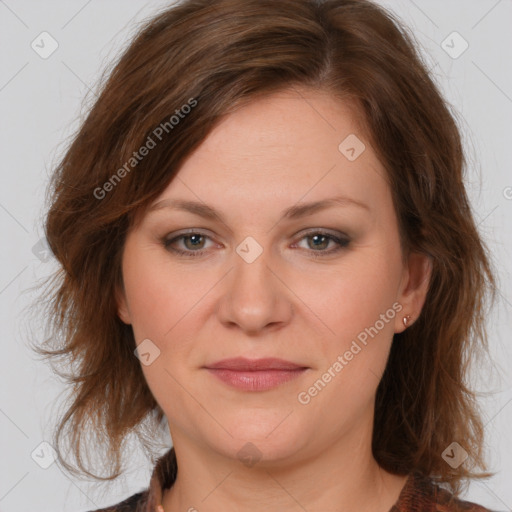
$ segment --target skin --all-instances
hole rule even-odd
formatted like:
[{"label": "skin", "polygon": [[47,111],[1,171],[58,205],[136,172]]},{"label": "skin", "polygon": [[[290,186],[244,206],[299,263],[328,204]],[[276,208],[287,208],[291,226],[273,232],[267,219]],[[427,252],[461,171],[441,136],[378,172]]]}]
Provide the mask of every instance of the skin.
[{"label": "skin", "polygon": [[[413,253],[402,257],[396,216],[384,168],[358,124],[356,112],[349,105],[320,91],[292,89],[255,100],[225,118],[186,161],[156,201],[182,199],[206,203],[222,214],[223,222],[165,206],[145,213],[127,236],[122,262],[124,289],[118,293],[119,317],[132,326],[137,344],[149,338],[161,354],[143,370],[150,389],[167,416],[180,470],[174,486],[164,492],[162,503],[165,510],[232,511],[388,511],[396,501],[407,479],[382,470],[372,456],[371,445],[376,388],[385,368],[394,333],[404,331],[403,316],[411,315],[411,323],[419,316],[427,290],[432,265],[426,256]],[[242,391],[228,386],[204,369],[205,364],[236,356],[251,358],[276,357],[309,367],[304,374],[269,391]],[[375,323],[395,302],[403,307],[308,404],[299,403],[297,394],[308,390],[349,347],[358,334]],[[338,205],[293,220],[281,218],[285,208],[341,195],[363,202],[369,209],[350,204]],[[355,161],[349,161],[337,148],[349,134],[355,134],[367,147]],[[235,250],[250,235],[264,250],[256,260],[248,264]],[[196,230],[206,238],[180,238],[170,246],[191,253],[202,249],[202,256],[176,255],[161,240],[177,238],[186,229]],[[259,460],[252,466],[244,464],[236,453],[249,441],[257,448]],[[329,239],[314,240],[315,228],[351,241],[344,247]]]}]

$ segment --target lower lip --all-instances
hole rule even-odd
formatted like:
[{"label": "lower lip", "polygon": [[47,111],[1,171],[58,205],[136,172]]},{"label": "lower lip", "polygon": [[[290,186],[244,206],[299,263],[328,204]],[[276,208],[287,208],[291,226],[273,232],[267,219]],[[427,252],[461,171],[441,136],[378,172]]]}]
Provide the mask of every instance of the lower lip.
[{"label": "lower lip", "polygon": [[263,391],[271,389],[300,376],[305,372],[306,368],[300,368],[293,370],[268,370],[246,371],[222,369],[214,369],[208,368],[209,372],[227,384],[238,389],[249,391]]}]

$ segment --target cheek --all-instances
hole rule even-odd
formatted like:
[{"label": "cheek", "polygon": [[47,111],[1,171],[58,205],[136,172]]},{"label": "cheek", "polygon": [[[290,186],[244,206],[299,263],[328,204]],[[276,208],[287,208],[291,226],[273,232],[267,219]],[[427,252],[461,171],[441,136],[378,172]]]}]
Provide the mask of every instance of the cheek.
[{"label": "cheek", "polygon": [[123,276],[125,289],[129,307],[132,325],[137,342],[145,338],[154,339],[157,344],[162,343],[164,339],[180,321],[192,308],[201,295],[201,291],[185,272],[180,272],[173,268],[165,257],[165,253],[162,249],[153,247],[146,249],[139,247],[132,247],[127,241],[127,246],[123,260]]},{"label": "cheek", "polygon": [[[184,273],[177,272],[154,248],[144,251],[138,246],[136,251],[126,250],[123,262],[123,279],[130,312],[132,328],[137,345],[144,343],[145,351],[150,354],[150,360],[145,364],[141,356],[141,368],[152,395],[174,425],[193,423],[192,419],[202,411],[194,411],[195,405],[189,400],[180,383],[187,381],[187,363],[190,359],[190,352],[194,346],[194,333],[189,322],[194,305],[208,289],[198,290],[191,285],[189,277]],[[172,415],[173,411],[180,411],[180,415],[176,418]],[[131,247],[127,244],[127,249],[136,249]],[[144,340],[151,340],[150,344]]]},{"label": "cheek", "polygon": [[311,382],[312,386],[319,377],[318,388],[323,390],[323,384],[327,388],[317,403],[337,403],[354,412],[364,404],[371,400],[385,368],[394,333],[395,318],[400,314],[401,305],[395,301],[401,271],[400,252],[381,245],[381,250],[358,251],[358,254],[346,259],[346,265],[340,266],[324,283],[323,288],[311,283],[304,283],[303,292],[306,296],[305,303],[314,305],[314,309],[323,324],[328,326],[327,335],[319,337],[317,342],[322,353],[323,364],[319,369],[319,373]]},{"label": "cheek", "polygon": [[367,274],[358,279],[354,274],[344,283],[346,287],[335,295],[338,299],[326,303],[322,313],[322,318],[335,333],[317,340],[317,347],[322,354],[322,363],[301,390],[302,394],[299,401],[301,409],[308,418],[322,417],[327,410],[331,421],[326,427],[334,429],[366,413],[372,406],[376,391],[387,363],[394,332],[394,321],[400,307],[394,300],[391,286],[382,286],[376,291],[374,276]]},{"label": "cheek", "polygon": [[[322,331],[331,339],[345,340],[354,338],[375,324],[387,312],[386,320],[390,320],[397,314],[393,306],[396,300],[401,272],[400,254],[396,251],[385,250],[383,246],[381,251],[377,251],[373,248],[348,255],[341,265],[333,268],[332,272],[321,274],[313,274],[308,277],[303,276],[297,279],[294,291],[313,311],[322,327]],[[379,321],[377,328],[388,334],[395,332],[393,322],[386,321],[383,327]]]},{"label": "cheek", "polygon": [[[160,339],[165,328],[169,329],[172,326],[173,318],[168,315],[174,310],[172,303],[169,303],[170,295],[163,285],[162,281],[156,273],[140,265],[139,270],[135,273],[126,272],[125,277],[125,288],[129,306],[132,326],[136,341],[140,342],[142,338]],[[166,309],[161,309],[164,304],[168,305]]]}]

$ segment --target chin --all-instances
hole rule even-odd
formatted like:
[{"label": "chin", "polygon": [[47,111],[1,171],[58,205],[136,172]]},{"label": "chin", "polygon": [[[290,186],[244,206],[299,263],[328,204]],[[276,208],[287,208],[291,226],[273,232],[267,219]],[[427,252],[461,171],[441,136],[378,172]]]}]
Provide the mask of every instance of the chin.
[{"label": "chin", "polygon": [[233,437],[224,435],[217,445],[217,451],[228,457],[239,459],[243,464],[246,459],[248,467],[257,462],[260,466],[265,463],[272,465],[294,457],[305,442],[304,430],[296,422],[293,413],[288,416],[281,412],[277,417],[269,411],[261,411],[239,417],[236,421],[224,424]]}]

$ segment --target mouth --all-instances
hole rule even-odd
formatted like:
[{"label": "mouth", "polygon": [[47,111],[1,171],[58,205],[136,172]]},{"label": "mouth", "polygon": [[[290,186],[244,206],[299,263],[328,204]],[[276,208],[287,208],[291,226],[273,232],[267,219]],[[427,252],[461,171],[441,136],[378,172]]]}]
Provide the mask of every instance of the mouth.
[{"label": "mouth", "polygon": [[230,386],[245,391],[263,391],[272,389],[302,375],[309,367],[299,365],[285,360],[273,358],[255,359],[236,358],[223,360],[204,367],[214,376]]}]

